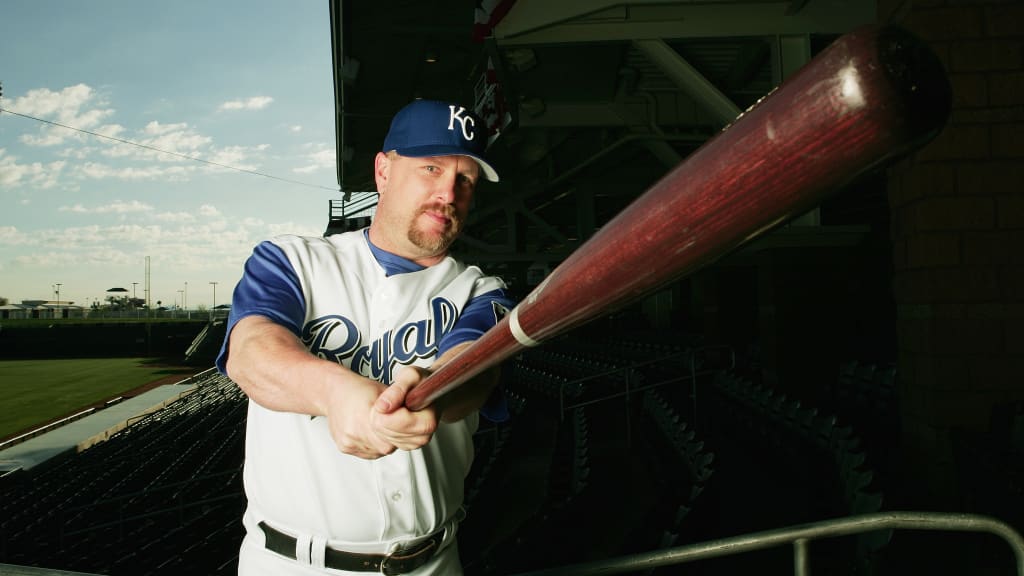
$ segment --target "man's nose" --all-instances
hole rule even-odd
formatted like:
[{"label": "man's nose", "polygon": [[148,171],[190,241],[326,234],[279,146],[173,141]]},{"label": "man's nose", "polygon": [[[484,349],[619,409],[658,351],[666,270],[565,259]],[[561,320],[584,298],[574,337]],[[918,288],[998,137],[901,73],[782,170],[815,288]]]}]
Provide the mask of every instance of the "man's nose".
[{"label": "man's nose", "polygon": [[457,191],[456,187],[457,181],[457,176],[451,175],[440,179],[437,183],[434,193],[434,197],[446,204],[450,204],[454,203],[457,195]]}]

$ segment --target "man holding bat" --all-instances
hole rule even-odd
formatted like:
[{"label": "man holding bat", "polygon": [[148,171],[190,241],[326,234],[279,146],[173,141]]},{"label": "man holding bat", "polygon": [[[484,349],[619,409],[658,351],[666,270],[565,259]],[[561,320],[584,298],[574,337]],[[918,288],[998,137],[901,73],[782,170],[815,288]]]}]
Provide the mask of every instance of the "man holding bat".
[{"label": "man holding bat", "polygon": [[479,179],[499,180],[483,156],[487,138],[485,123],[460,105],[419,99],[396,113],[374,168],[379,201],[371,227],[325,238],[282,236],[257,245],[234,292],[227,337],[216,365],[249,395],[244,481],[248,505],[243,521],[247,531],[239,557],[239,574],[335,574],[351,572],[382,572],[386,574],[460,574],[455,534],[463,497],[463,480],[471,465],[478,412],[500,419],[503,409],[494,369],[483,373],[417,412],[404,407],[407,394],[421,379],[496,324],[510,303],[502,281],[448,257],[448,248],[462,229]]}]

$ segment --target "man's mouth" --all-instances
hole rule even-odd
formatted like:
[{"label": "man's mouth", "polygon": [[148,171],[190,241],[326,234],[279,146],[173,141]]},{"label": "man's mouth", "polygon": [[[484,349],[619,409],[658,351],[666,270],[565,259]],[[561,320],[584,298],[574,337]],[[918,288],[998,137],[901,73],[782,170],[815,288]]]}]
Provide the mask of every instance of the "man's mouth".
[{"label": "man's mouth", "polygon": [[445,228],[452,226],[456,223],[456,219],[453,208],[449,206],[442,207],[427,207],[422,209],[420,212],[438,224]]}]

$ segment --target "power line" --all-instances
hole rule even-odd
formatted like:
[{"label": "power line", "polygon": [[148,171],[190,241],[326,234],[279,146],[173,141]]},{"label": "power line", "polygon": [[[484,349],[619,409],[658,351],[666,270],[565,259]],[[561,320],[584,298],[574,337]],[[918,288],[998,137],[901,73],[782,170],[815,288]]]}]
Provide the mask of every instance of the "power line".
[{"label": "power line", "polygon": [[174,156],[193,161],[258,176],[298,185],[337,192],[339,189],[294,180],[260,172],[232,166],[180,153],[165,150],[152,146],[98,133],[21,113],[0,107],[0,113],[4,112],[32,120],[78,132],[157,152]]}]

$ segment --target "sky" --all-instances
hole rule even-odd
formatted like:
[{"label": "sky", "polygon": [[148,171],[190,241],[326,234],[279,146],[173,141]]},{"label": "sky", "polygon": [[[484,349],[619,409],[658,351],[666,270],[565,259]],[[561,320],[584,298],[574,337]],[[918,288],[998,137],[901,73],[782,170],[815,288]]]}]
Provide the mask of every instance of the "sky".
[{"label": "sky", "polygon": [[[110,288],[124,288],[145,299],[147,257],[150,271],[150,301],[171,307],[185,303],[192,309],[227,303],[246,259],[258,241],[283,233],[322,235],[327,223],[329,200],[341,198],[337,190],[329,12],[328,0],[176,0],[172,3],[131,0],[4,0],[0,18],[0,109],[146,146],[139,147],[0,111],[0,295],[17,304],[24,300],[58,300],[86,306],[105,299]],[[158,150],[207,161],[190,160]]]}]

